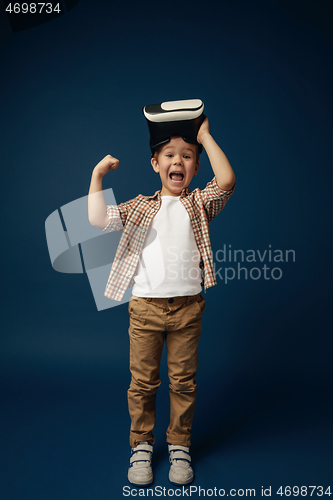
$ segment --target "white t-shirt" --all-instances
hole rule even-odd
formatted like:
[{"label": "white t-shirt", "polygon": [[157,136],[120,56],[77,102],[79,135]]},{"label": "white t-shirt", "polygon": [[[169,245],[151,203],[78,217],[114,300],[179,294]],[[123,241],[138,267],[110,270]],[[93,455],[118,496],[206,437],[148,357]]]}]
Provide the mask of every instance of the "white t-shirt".
[{"label": "white t-shirt", "polygon": [[160,209],[153,219],[148,231],[138,266],[134,278],[135,283],[132,292],[134,296],[143,297],[169,297],[195,295],[201,291],[202,273],[199,265],[201,258],[195,239],[189,216],[179,197],[167,196],[162,196]]}]

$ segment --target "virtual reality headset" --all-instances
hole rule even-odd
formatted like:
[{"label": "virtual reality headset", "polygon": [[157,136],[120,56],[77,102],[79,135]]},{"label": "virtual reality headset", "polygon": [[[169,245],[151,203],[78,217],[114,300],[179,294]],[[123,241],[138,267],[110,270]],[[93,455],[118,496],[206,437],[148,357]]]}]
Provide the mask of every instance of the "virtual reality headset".
[{"label": "virtual reality headset", "polygon": [[142,110],[147,121],[150,135],[150,145],[152,157],[156,149],[169,142],[172,136],[181,136],[185,142],[197,145],[199,154],[202,152],[202,145],[197,142],[197,134],[202,123],[205,117],[203,113],[204,105],[200,99],[191,99],[187,100],[170,101],[152,105],[145,106]]}]

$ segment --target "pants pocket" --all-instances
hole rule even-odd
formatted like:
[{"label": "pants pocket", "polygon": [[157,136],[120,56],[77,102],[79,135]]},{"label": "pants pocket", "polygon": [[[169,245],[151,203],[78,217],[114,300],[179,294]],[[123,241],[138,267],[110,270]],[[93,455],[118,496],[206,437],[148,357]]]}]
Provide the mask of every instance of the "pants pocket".
[{"label": "pants pocket", "polygon": [[205,309],[205,300],[201,293],[200,294],[199,296],[198,296],[196,300],[196,304],[199,306],[201,313],[203,313]]},{"label": "pants pocket", "polygon": [[130,322],[134,324],[145,325],[146,323],[146,319],[148,312],[148,308],[146,302],[141,298],[137,297],[133,297],[129,302],[128,306],[128,310],[130,317]]}]

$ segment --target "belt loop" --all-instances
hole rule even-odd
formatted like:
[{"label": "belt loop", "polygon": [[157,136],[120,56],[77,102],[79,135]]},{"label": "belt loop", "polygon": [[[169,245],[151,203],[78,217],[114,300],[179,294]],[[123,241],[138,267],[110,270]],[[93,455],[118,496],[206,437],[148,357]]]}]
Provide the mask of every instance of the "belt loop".
[{"label": "belt loop", "polygon": [[190,296],[187,297],[187,302],[185,303],[189,304],[195,301],[199,298],[201,292],[198,293],[198,294]]}]

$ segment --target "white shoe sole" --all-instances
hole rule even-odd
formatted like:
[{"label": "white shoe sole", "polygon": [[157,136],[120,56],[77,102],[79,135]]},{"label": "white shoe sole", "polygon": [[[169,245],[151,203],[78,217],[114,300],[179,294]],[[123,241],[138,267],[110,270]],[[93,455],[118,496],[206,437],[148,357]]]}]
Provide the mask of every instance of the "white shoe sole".
[{"label": "white shoe sole", "polygon": [[131,477],[130,470],[128,473],[128,481],[135,486],[147,486],[153,483],[153,474],[152,474],[145,479],[138,477]]},{"label": "white shoe sole", "polygon": [[172,484],[179,485],[187,485],[193,482],[194,478],[194,473],[192,476],[187,479],[181,480],[178,475],[175,475],[170,469],[169,474],[169,480]]}]

